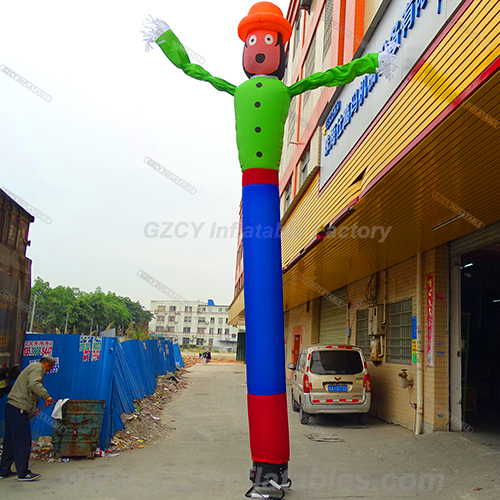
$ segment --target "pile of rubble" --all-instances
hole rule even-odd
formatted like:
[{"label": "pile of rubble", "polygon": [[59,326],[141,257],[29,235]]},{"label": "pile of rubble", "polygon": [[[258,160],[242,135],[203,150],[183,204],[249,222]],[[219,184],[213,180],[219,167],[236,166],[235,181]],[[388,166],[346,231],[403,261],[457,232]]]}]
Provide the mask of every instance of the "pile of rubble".
[{"label": "pile of rubble", "polygon": [[52,438],[49,436],[41,436],[37,442],[32,442],[31,452],[30,459],[35,460],[54,461],[55,454],[54,449],[52,443]]},{"label": "pile of rubble", "polygon": [[[117,433],[112,440],[110,448],[105,453],[112,453],[137,448],[144,448],[147,443],[155,443],[166,435],[170,431],[176,429],[169,423],[162,422],[162,412],[165,406],[172,398],[174,394],[179,392],[186,388],[189,382],[183,379],[183,375],[187,370],[181,369],[177,372],[177,376],[161,376],[157,378],[157,388],[153,394],[143,399],[134,401],[135,412],[127,415],[123,414],[122,419],[126,428]],[[102,451],[98,455],[103,456]]]}]

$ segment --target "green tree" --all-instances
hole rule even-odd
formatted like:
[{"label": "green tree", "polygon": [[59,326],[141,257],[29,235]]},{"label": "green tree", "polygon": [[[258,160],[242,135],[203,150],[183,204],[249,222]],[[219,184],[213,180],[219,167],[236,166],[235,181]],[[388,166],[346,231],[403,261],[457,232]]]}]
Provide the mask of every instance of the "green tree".
[{"label": "green tree", "polygon": [[112,325],[125,331],[125,325],[142,334],[147,331],[147,325],[153,315],[138,302],[134,302],[128,297],[117,296],[114,292],[109,291],[105,294],[99,286],[94,292],[86,292],[76,288],[58,286],[52,289],[49,282],[37,277],[32,287],[31,307],[36,294],[36,315],[32,331],[45,332],[63,331],[68,318],[67,332],[83,334],[98,330],[104,330],[107,326]]}]

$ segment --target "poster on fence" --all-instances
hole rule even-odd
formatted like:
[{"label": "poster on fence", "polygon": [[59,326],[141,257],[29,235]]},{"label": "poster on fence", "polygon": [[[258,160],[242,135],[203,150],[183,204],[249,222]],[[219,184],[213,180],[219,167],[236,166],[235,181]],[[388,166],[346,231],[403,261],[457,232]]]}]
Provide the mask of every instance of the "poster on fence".
[{"label": "poster on fence", "polygon": [[24,344],[23,356],[48,356],[52,355],[53,345],[53,341],[26,341]]},{"label": "poster on fence", "polygon": [[100,357],[100,353],[102,346],[102,339],[100,338],[93,338],[92,343],[92,353],[91,360],[92,362],[97,361],[98,361]]},{"label": "poster on fence", "polygon": [[91,353],[92,337],[90,336],[81,335],[80,337],[79,346],[79,351],[83,353],[83,357],[82,361],[85,362],[90,361],[91,357]]}]

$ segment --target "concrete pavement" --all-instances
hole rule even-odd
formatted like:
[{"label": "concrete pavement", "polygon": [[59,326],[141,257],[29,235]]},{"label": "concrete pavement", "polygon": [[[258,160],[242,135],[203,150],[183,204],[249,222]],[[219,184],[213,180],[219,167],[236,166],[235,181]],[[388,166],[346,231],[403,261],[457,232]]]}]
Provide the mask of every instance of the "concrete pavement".
[{"label": "concrete pavement", "polygon": [[[239,364],[198,364],[186,376],[192,383],[186,391],[168,405],[163,418],[174,421],[175,431],[166,441],[129,452],[122,452],[119,457],[56,463],[36,462],[31,469],[44,475],[39,482],[20,483],[15,478],[0,480],[0,500],[51,498],[55,500],[98,498],[102,500],[206,498],[227,500],[244,499],[244,494],[251,484],[247,476],[251,463],[247,429],[245,367]],[[291,445],[290,476],[294,483],[285,498],[291,500],[306,500],[340,498],[387,499],[481,499],[500,500],[500,453],[476,443],[457,433],[443,433],[415,436],[407,430],[371,418],[367,426],[359,426],[354,418],[319,417],[312,419],[312,425],[300,426],[297,414],[289,411]]]}]

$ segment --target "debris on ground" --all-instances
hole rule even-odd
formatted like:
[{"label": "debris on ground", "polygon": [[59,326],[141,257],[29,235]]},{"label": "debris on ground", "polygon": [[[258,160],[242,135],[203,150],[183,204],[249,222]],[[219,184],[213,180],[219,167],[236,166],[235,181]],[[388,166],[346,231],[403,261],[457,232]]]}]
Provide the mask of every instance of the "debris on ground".
[{"label": "debris on ground", "polygon": [[306,437],[312,441],[319,442],[344,442],[346,441],[342,438],[334,434],[329,435],[327,434],[315,433],[312,433],[308,434],[304,434]]},{"label": "debris on ground", "polygon": [[174,374],[168,374],[157,378],[157,386],[155,392],[151,395],[143,399],[134,401],[135,412],[127,415],[123,413],[122,418],[125,428],[113,436],[110,448],[104,451],[99,450],[99,456],[109,456],[117,452],[139,448],[144,448],[147,444],[154,443],[161,439],[170,431],[175,429],[172,424],[162,423],[162,413],[167,403],[173,398],[174,394],[179,393],[188,386],[189,382],[183,379],[183,375],[187,372],[186,368],[181,368]]},{"label": "debris on ground", "polygon": [[[94,456],[114,458],[119,456],[121,451],[145,447],[148,443],[154,443],[166,436],[168,432],[176,428],[171,424],[162,423],[162,413],[167,403],[178,393],[188,387],[189,382],[182,377],[189,371],[185,368],[181,368],[174,373],[170,373],[166,375],[157,377],[157,387],[153,394],[143,399],[134,401],[135,412],[127,415],[123,413],[122,417],[125,427],[114,436],[108,449],[104,450],[97,448]],[[30,459],[51,462],[69,462],[70,458],[56,458],[51,436],[41,436],[37,442],[32,442]]]},{"label": "debris on ground", "polygon": [[[245,363],[242,361],[236,361],[236,353],[217,353],[211,352],[211,358],[210,363],[222,363],[241,364]],[[186,367],[190,367],[197,364],[205,364],[204,359],[199,357],[199,352],[182,351],[182,357]]]},{"label": "debris on ground", "polygon": [[31,450],[30,459],[34,460],[55,461],[55,454],[54,449],[52,443],[52,436],[41,436],[37,442],[32,441],[32,446]]}]

